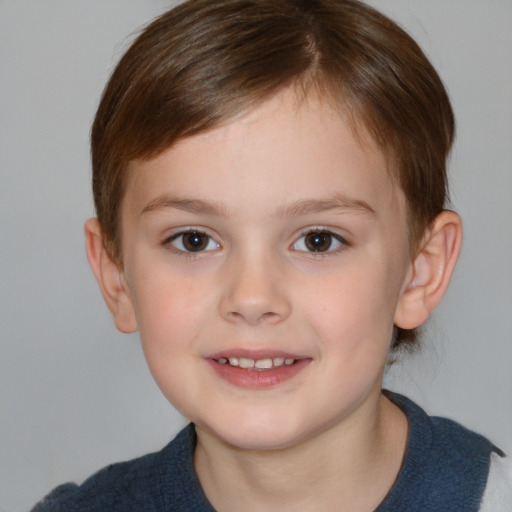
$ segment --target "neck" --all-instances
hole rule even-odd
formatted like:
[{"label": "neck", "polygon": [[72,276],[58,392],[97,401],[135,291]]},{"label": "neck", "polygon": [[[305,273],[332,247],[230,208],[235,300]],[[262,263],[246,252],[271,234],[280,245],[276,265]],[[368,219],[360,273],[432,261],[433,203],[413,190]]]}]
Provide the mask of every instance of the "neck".
[{"label": "neck", "polygon": [[[381,394],[376,403],[314,437],[291,447],[280,450],[260,451],[243,450],[226,444],[204,429],[197,428],[198,442],[195,454],[195,465],[198,476],[205,493],[215,509],[224,512],[247,510],[250,503],[250,511],[305,511],[309,510],[365,512],[374,510],[384,498],[396,479],[404,456],[407,433],[407,421],[404,414]],[[366,410],[375,411],[371,415]]]}]

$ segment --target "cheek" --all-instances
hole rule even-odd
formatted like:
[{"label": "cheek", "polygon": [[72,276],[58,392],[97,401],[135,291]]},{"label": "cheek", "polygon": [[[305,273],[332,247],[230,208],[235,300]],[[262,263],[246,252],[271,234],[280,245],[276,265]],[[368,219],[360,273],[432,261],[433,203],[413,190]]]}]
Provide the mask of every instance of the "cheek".
[{"label": "cheek", "polygon": [[156,273],[151,275],[146,274],[143,282],[138,283],[134,300],[141,339],[146,356],[150,365],[155,361],[172,362],[177,354],[185,350],[189,351],[205,320],[205,310],[208,308],[203,286],[195,283],[193,279],[173,278],[165,278],[165,274]]},{"label": "cheek", "polygon": [[319,337],[326,343],[330,344],[337,350],[344,351],[348,358],[351,353],[365,351],[368,346],[372,351],[381,346],[385,352],[393,332],[393,320],[397,302],[398,293],[395,289],[398,285],[398,280],[393,278],[388,269],[369,265],[359,266],[354,265],[339,275],[323,282],[310,296],[310,300],[302,306],[309,311],[308,317]]},{"label": "cheek", "polygon": [[144,355],[151,374],[164,395],[172,403],[186,416],[188,411],[187,400],[197,392],[191,383],[200,380],[200,375],[190,373],[196,366],[197,358],[201,355],[197,341],[204,330],[206,302],[202,288],[180,279],[164,282],[157,280],[153,281],[146,279],[143,287],[139,289],[137,300],[139,329]]}]

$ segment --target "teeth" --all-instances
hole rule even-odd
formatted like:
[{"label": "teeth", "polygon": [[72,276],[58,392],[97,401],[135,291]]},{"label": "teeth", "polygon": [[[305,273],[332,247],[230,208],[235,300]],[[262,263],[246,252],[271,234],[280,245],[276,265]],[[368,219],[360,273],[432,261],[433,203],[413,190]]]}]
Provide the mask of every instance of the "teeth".
[{"label": "teeth", "polygon": [[255,360],[254,359],[239,357],[241,358],[234,357],[226,358],[222,357],[217,360],[221,364],[228,364],[235,367],[239,367],[243,369],[249,369],[266,370],[285,365],[288,366],[293,364],[296,360],[292,358],[277,357],[273,358],[267,358]]},{"label": "teeth", "polygon": [[255,367],[259,369],[268,369],[272,368],[273,364],[273,360],[271,359],[263,359],[255,361]]},{"label": "teeth", "polygon": [[255,365],[255,361],[252,359],[243,358],[239,358],[239,364],[240,368],[249,369],[249,368],[253,368]]}]

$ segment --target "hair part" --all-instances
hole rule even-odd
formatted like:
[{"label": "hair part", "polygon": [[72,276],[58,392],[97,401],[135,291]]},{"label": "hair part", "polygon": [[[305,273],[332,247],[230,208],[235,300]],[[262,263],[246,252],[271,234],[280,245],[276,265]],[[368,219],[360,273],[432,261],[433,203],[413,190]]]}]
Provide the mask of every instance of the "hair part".
[{"label": "hair part", "polygon": [[[170,147],[178,140],[214,128],[247,111],[292,84],[306,97],[313,88],[334,105],[346,112],[356,134],[366,132],[378,145],[387,159],[391,174],[407,198],[411,251],[415,251],[422,236],[434,219],[445,207],[448,192],[446,172],[446,162],[454,137],[454,117],[446,91],[438,75],[420,48],[408,34],[378,11],[357,0],[189,0],[162,15],[147,26],[132,44],[115,69],[105,89],[92,127],[91,140],[94,200],[106,247],[113,260],[122,265],[121,209],[127,178],[126,171],[130,161],[151,159]],[[414,342],[415,332],[397,329],[393,348]]]}]

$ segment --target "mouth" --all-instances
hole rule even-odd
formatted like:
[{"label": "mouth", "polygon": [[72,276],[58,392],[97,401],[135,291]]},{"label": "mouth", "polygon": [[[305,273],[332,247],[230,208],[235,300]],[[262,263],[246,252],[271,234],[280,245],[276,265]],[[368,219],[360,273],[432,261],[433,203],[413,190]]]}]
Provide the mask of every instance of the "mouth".
[{"label": "mouth", "polygon": [[292,354],[264,351],[252,352],[239,350],[215,354],[207,358],[208,362],[218,376],[229,383],[238,387],[256,389],[263,389],[276,386],[292,378],[303,371],[313,359]]}]

